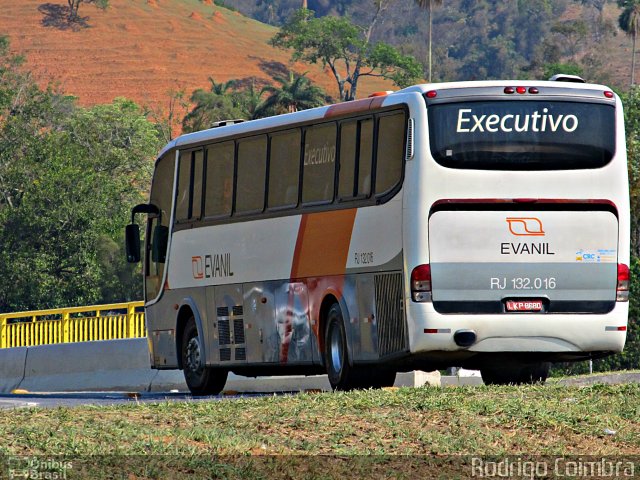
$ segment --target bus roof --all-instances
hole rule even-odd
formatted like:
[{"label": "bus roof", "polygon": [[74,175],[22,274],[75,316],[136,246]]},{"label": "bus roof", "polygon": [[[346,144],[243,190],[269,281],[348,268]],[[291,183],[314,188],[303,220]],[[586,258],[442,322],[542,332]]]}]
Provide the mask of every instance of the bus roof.
[{"label": "bus roof", "polygon": [[394,92],[394,94],[402,93],[415,92],[425,93],[432,90],[471,88],[486,87],[505,87],[509,86],[542,87],[561,88],[575,90],[610,90],[610,87],[600,84],[582,83],[542,80],[497,80],[475,81],[445,82],[441,83],[421,84],[416,85]]},{"label": "bus roof", "polygon": [[159,153],[158,158],[162,157],[165,153],[173,149],[230,136],[249,134],[257,131],[289,126],[294,123],[302,123],[354,112],[378,108],[383,105],[385,99],[403,94],[416,93],[423,95],[430,91],[458,90],[460,97],[461,89],[465,91],[465,96],[495,94],[495,87],[537,87],[548,91],[552,89],[555,94],[587,96],[601,96],[604,91],[611,91],[609,87],[597,84],[564,82],[560,81],[526,80],[488,80],[486,81],[470,81],[423,84],[414,85],[387,95],[334,104],[296,112],[243,122],[221,127],[212,128],[182,135],[168,143]]}]

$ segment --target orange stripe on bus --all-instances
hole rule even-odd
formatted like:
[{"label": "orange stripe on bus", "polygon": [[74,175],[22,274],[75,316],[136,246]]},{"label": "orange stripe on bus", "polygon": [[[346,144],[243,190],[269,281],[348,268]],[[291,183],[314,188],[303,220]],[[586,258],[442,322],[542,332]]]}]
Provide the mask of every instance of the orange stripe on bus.
[{"label": "orange stripe on bus", "polygon": [[346,269],[347,258],[357,209],[349,209],[327,212],[323,212],[303,215],[298,234],[291,272],[291,278],[296,279],[329,275],[343,275]]}]

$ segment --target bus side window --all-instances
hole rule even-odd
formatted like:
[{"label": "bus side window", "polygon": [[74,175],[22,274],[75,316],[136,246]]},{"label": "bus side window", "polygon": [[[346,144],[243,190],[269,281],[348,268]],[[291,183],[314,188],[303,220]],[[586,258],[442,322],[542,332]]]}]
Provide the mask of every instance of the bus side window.
[{"label": "bus side window", "polygon": [[151,256],[152,262],[165,264],[169,233],[169,228],[160,224],[155,224],[153,227],[153,234],[151,246]]},{"label": "bus side window", "polygon": [[269,165],[268,208],[289,207],[295,207],[298,203],[298,191],[299,181],[300,159],[301,133],[299,129],[282,132],[271,135]]},{"label": "bus side window", "polygon": [[204,154],[203,150],[198,150],[194,152],[193,167],[193,172],[192,179],[193,177],[192,200],[191,205],[192,203],[190,218],[196,220],[200,219],[202,212],[202,192],[204,168]]},{"label": "bus side window", "polygon": [[372,159],[373,149],[373,131],[374,123],[372,119],[360,121],[359,143],[360,145],[358,159],[358,185],[357,196],[361,196],[366,197],[370,196],[371,192]]},{"label": "bus side window", "polygon": [[401,182],[404,158],[405,134],[406,116],[404,112],[399,112],[389,115],[384,115],[379,118],[378,131],[378,138],[376,162],[376,195],[382,195],[389,192]]},{"label": "bus side window", "polygon": [[192,151],[180,153],[179,163],[178,182],[176,204],[176,212],[175,217],[177,222],[182,222],[187,221],[190,217],[190,204],[192,161]]},{"label": "bus side window", "polygon": [[233,195],[234,167],[234,161],[235,145],[233,141],[210,145],[207,149],[206,164],[205,199],[204,217],[216,217],[227,216],[231,215]]},{"label": "bus side window", "polygon": [[339,180],[339,197],[343,200],[354,198],[367,198],[371,193],[371,185],[373,142],[373,121],[370,117],[362,120],[342,122],[341,129]]},{"label": "bus side window", "polygon": [[346,121],[341,124],[340,132],[341,138],[340,145],[339,168],[339,184],[338,193],[340,199],[349,199],[354,197],[356,164],[357,144],[357,121]]},{"label": "bus side window", "polygon": [[237,180],[235,194],[235,211],[238,213],[261,212],[264,208],[264,204],[266,173],[267,135],[260,135],[238,141]]},{"label": "bus side window", "polygon": [[302,199],[304,203],[332,202],[334,193],[336,148],[336,125],[334,122],[307,128],[305,134],[303,165]]}]

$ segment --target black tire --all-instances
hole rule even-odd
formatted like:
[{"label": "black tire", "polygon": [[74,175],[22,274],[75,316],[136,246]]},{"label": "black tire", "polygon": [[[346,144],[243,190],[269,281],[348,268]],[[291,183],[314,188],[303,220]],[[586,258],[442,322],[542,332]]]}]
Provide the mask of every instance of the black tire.
[{"label": "black tire", "polygon": [[353,374],[349,361],[349,357],[347,345],[346,334],[341,310],[338,304],[334,303],[328,311],[325,333],[324,352],[325,365],[331,387],[335,390],[350,390],[358,386],[354,381]]},{"label": "black tire", "polygon": [[205,360],[202,356],[198,332],[194,317],[192,316],[187,322],[184,329],[182,339],[181,351],[183,371],[186,383],[193,396],[216,395],[222,391],[226,382],[228,373],[226,370],[216,369],[205,366]]},{"label": "black tire", "polygon": [[381,388],[391,386],[395,383],[396,371],[380,367],[375,365],[355,367],[349,364],[349,356],[346,337],[346,333],[341,310],[337,303],[331,306],[327,316],[324,354],[325,364],[330,384],[334,390],[345,391],[356,389]]},{"label": "black tire", "polygon": [[537,362],[524,364],[515,363],[510,365],[493,366],[481,368],[481,373],[483,381],[486,385],[512,385],[535,384],[544,384],[548,376],[551,362]]}]

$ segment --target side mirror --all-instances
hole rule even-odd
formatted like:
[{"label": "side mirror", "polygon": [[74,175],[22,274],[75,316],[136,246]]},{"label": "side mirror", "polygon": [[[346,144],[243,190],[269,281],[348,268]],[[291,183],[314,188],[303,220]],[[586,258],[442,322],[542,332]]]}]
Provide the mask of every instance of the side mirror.
[{"label": "side mirror", "polygon": [[159,215],[160,211],[156,205],[150,204],[140,204],[135,206],[132,210],[132,218],[131,223],[134,223],[134,218],[136,214],[141,213],[149,214],[154,215]]},{"label": "side mirror", "polygon": [[140,241],[140,235],[139,226],[136,224],[128,224],[125,229],[126,252],[127,258],[128,263],[135,263],[139,262],[141,258],[140,249],[141,242]]},{"label": "side mirror", "polygon": [[168,243],[169,232],[169,228],[165,226],[161,225],[157,225],[154,229],[153,235],[151,257],[152,255],[152,261],[158,263],[165,263]]}]

